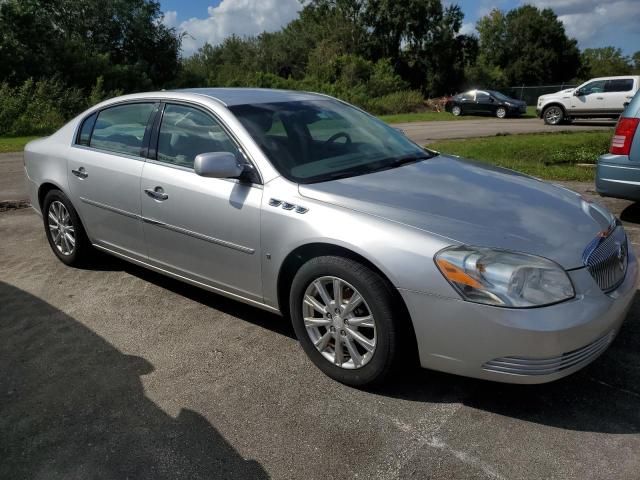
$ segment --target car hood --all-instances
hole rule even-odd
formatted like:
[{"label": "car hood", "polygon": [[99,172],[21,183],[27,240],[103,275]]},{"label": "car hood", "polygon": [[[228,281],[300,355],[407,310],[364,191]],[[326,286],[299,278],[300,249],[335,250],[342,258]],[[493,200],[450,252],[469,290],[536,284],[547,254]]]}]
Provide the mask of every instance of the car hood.
[{"label": "car hood", "polygon": [[300,185],[299,190],[302,196],[384,218],[435,234],[463,244],[500,248],[540,255],[551,259],[568,269],[584,266],[582,256],[587,246],[599,233],[608,229],[614,218],[601,206],[584,200],[581,196],[567,189],[512,171],[454,157],[440,155],[431,159],[413,164],[360,176],[313,184]]}]

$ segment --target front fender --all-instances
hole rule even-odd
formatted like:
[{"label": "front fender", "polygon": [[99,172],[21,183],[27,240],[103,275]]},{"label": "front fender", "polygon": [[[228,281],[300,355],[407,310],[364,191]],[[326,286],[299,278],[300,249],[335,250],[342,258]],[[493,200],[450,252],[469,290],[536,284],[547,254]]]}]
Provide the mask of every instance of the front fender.
[{"label": "front fender", "polygon": [[[378,268],[396,288],[424,292],[449,297],[460,298],[436,267],[433,258],[436,252],[452,244],[451,240],[433,235],[418,229],[382,218],[300,196],[295,189],[277,189],[265,185],[261,222],[262,281],[264,302],[278,309],[278,277],[283,264],[289,254],[300,247],[310,244],[324,244],[341,247],[362,256]],[[305,214],[268,204],[272,197],[309,209]]]}]

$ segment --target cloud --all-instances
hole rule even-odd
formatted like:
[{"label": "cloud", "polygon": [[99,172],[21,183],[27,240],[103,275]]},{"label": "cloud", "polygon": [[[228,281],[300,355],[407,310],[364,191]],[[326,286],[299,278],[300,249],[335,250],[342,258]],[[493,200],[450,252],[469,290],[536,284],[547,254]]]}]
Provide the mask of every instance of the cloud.
[{"label": "cloud", "polygon": [[[217,7],[208,7],[206,18],[192,18],[185,21],[176,26],[179,33],[186,33],[182,44],[183,54],[188,57],[207,42],[211,44],[219,44],[226,38],[234,34],[242,37],[256,35],[265,31],[269,32],[278,30],[297,17],[302,6],[299,0],[223,0]],[[175,23],[175,11],[165,12],[165,24],[169,24],[172,18]]]},{"label": "cloud", "polygon": [[460,29],[459,33],[463,35],[467,35],[476,34],[475,23],[471,22],[466,22],[464,23],[463,23]]},{"label": "cloud", "polygon": [[162,20],[162,24],[169,28],[172,28],[177,26],[177,11],[167,11],[166,13],[165,11]]},{"label": "cloud", "polygon": [[522,4],[532,4],[540,8],[552,8],[564,24],[568,35],[577,39],[582,47],[601,46],[611,43],[628,42],[630,47],[633,42],[632,38],[623,36],[630,35],[637,38],[640,21],[640,2],[636,0],[615,0],[607,2],[600,0],[521,0]]}]

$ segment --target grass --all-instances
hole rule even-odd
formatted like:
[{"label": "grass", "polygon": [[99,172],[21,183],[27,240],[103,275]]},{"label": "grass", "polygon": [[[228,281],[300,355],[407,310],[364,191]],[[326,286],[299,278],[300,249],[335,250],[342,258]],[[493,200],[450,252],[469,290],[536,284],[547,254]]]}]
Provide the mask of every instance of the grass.
[{"label": "grass", "polygon": [[441,141],[427,145],[429,148],[442,152],[476,160],[511,169],[544,179],[559,180],[592,181],[595,175],[595,168],[577,166],[578,163],[595,164],[599,155],[608,151],[612,133],[608,131],[596,132],[565,132],[498,136],[492,137]]},{"label": "grass", "polygon": [[[464,115],[457,117],[448,112],[434,112],[430,111],[426,112],[401,114],[379,116],[380,119],[388,123],[404,123],[430,121],[452,121],[475,120],[483,118],[488,118],[488,116],[484,116]],[[519,118],[536,118],[535,107],[529,106],[526,113]]]},{"label": "grass", "polygon": [[30,141],[39,137],[35,136],[9,137],[4,137],[0,136],[0,153],[14,152],[18,152],[23,150],[25,145]]}]

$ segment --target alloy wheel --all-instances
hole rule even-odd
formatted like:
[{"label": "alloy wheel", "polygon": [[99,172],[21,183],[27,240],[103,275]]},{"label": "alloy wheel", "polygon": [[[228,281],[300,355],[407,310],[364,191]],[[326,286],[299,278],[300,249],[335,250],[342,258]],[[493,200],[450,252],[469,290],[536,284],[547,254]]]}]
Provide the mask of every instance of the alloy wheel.
[{"label": "alloy wheel", "polygon": [[559,123],[563,115],[562,110],[558,107],[549,107],[544,114],[545,120],[548,124],[555,125]]},{"label": "alloy wheel", "polygon": [[496,116],[501,119],[506,117],[506,109],[502,108],[498,108],[496,112]]},{"label": "alloy wheel", "polygon": [[458,106],[454,106],[452,109],[452,114],[455,116],[460,116],[461,112],[461,108]]},{"label": "alloy wheel", "polygon": [[56,200],[51,203],[48,210],[48,226],[53,244],[61,254],[67,256],[72,255],[75,249],[76,240],[75,231],[69,212],[62,202]]},{"label": "alloy wheel", "polygon": [[364,298],[352,285],[337,277],[331,276],[323,276],[312,281],[305,291],[302,306],[302,314],[307,334],[316,348],[326,360],[341,368],[348,369],[361,368],[371,360],[376,348],[376,323],[372,312]]}]

